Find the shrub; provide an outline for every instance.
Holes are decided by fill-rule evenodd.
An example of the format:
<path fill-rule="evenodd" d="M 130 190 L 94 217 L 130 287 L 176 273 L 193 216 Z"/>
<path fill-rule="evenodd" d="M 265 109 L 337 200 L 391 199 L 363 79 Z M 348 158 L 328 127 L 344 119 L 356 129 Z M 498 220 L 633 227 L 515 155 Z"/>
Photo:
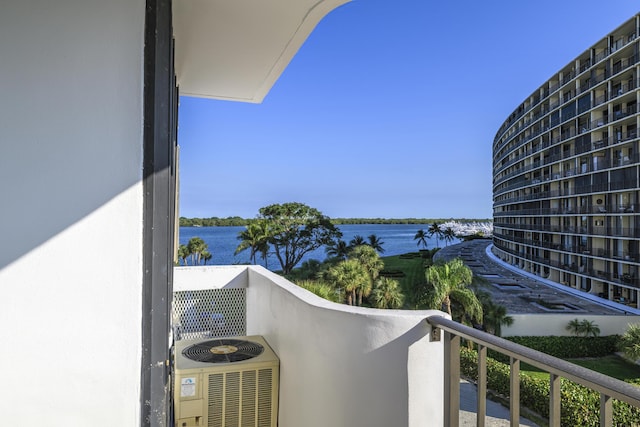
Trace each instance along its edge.
<path fill-rule="evenodd" d="M 623 334 L 617 345 L 620 350 L 625 354 L 625 356 L 633 360 L 637 360 L 640 359 L 640 324 L 633 324 L 628 327 L 627 331 Z"/>
<path fill-rule="evenodd" d="M 506 337 L 505 339 L 513 342 L 556 357 L 565 359 L 572 358 L 595 357 L 601 357 L 615 353 L 617 348 L 617 343 L 620 338 L 617 334 L 612 336 L 587 337 L 565 336 L 532 336 Z M 509 360 L 495 352 L 491 352 L 491 356 L 504 362 Z"/>
<path fill-rule="evenodd" d="M 342 296 L 330 285 L 320 281 L 305 280 L 301 280 L 296 283 L 297 285 L 313 293 L 318 296 L 327 300 L 340 303 L 342 300 Z"/>
<path fill-rule="evenodd" d="M 600 394 L 561 377 L 561 426 L 599 426 Z M 525 373 L 520 372 L 520 397 L 521 405 L 545 418 L 549 416 L 549 385 L 548 381 L 530 376 Z M 487 357 L 487 388 L 502 396 L 509 396 L 510 378 L 510 369 L 508 365 Z M 635 426 L 640 425 L 640 409 L 619 401 L 613 400 L 614 425 L 621 426 Z M 477 352 L 466 348 L 460 348 L 460 366 L 462 375 L 477 382 Z"/>

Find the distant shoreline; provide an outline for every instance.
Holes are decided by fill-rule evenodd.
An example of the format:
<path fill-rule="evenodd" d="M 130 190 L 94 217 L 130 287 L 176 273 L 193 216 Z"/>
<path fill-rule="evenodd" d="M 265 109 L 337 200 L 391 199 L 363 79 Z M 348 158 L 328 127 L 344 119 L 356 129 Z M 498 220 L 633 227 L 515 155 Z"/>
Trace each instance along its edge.
<path fill-rule="evenodd" d="M 404 218 L 400 219 L 378 218 L 332 218 L 331 222 L 336 225 L 349 225 L 353 224 L 364 225 L 393 224 L 431 224 L 435 222 L 441 222 L 454 221 L 462 223 L 483 223 L 492 222 L 491 218 L 474 219 L 472 218 L 440 218 L 436 219 L 430 218 Z M 217 218 L 219 217 L 203 218 L 192 218 L 180 217 L 179 222 L 179 226 L 184 227 L 204 227 L 227 226 L 245 226 L 255 219 L 237 217 Z"/>

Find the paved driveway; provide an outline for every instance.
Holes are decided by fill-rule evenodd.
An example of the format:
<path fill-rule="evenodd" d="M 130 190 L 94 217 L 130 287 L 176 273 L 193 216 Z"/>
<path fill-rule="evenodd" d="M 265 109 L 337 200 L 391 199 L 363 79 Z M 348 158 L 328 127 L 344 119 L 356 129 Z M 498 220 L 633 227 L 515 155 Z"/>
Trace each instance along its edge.
<path fill-rule="evenodd" d="M 490 283 L 483 290 L 490 293 L 493 301 L 506 307 L 509 314 L 548 313 L 550 311 L 531 302 L 540 298 L 551 303 L 555 302 L 566 304 L 573 308 L 569 313 L 574 314 L 585 313 L 603 315 L 610 315 L 631 314 L 634 309 L 612 302 L 604 301 L 597 297 L 572 289 L 562 290 L 563 286 L 558 284 L 553 285 L 543 279 L 531 274 L 525 274 L 515 271 L 498 259 L 487 254 L 487 247 L 493 243 L 490 239 L 477 239 L 441 248 L 435 255 L 434 260 L 448 260 L 459 257 L 471 268 L 474 274 L 485 278 Z"/>

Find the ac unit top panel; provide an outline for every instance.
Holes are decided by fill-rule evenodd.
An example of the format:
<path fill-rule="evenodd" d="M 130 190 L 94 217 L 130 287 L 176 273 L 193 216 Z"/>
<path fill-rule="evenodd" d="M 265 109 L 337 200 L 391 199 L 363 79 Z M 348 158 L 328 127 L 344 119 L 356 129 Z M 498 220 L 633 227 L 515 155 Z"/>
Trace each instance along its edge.
<path fill-rule="evenodd" d="M 231 337 L 227 340 L 218 338 L 189 340 L 180 340 L 175 343 L 175 369 L 177 374 L 196 373 L 205 370 L 209 371 L 214 367 L 216 372 L 223 372 L 226 370 L 232 370 L 237 371 L 243 369 L 243 365 L 247 365 L 246 369 L 257 369 L 261 367 L 273 366 L 278 364 L 278 358 L 262 336 L 249 336 Z M 203 362 L 190 359 L 183 354 L 184 350 L 193 351 L 191 347 L 195 345 L 200 346 L 211 341 L 215 341 L 212 345 L 223 344 L 218 347 L 214 347 L 211 351 L 222 353 L 229 352 L 233 357 L 233 352 L 237 350 L 242 351 L 244 347 L 262 347 L 262 351 L 259 355 L 241 360 L 214 363 L 210 362 Z M 258 344 L 258 346 L 252 345 L 252 343 Z M 234 360 L 231 356 L 228 360 Z M 238 344 L 234 343 L 237 341 L 241 342 Z M 234 345 L 223 345 L 225 344 L 236 344 Z"/>

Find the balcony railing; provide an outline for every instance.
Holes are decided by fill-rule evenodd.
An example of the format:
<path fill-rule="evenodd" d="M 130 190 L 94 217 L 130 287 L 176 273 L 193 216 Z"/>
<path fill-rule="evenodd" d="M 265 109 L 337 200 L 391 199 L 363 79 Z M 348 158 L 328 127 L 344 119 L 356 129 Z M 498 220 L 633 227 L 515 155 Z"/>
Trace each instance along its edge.
<path fill-rule="evenodd" d="M 565 378 L 600 393 L 600 426 L 613 426 L 613 409 L 612 398 L 640 408 L 640 388 L 624 382 L 506 340 L 463 325 L 438 315 L 427 317 L 427 321 L 432 327 L 431 339 L 438 342 L 444 334 L 445 370 L 445 425 L 451 426 L 459 425 L 460 373 L 460 343 L 462 338 L 478 344 L 478 371 L 477 426 L 485 426 L 487 385 L 487 349 L 491 349 L 510 357 L 510 394 L 509 398 L 511 426 L 519 425 L 520 411 L 520 398 L 519 381 L 520 363 L 524 362 L 550 373 L 549 396 L 549 426 L 560 426 L 561 414 L 561 385 L 560 378 Z"/>
<path fill-rule="evenodd" d="M 519 386 L 517 374 L 520 360 L 552 373 L 550 425 L 559 426 L 561 404 L 558 378 L 564 377 L 600 392 L 604 406 L 602 426 L 611 418 L 611 399 L 618 399 L 640 407 L 640 389 L 449 320 L 439 310 L 415 311 L 367 309 L 328 302 L 294 285 L 283 278 L 260 267 L 248 266 L 226 266 L 222 267 L 177 267 L 174 272 L 173 325 L 176 339 L 204 338 L 232 334 L 263 335 L 280 359 L 279 425 L 283 427 L 341 425 L 357 426 L 384 425 L 458 425 L 460 378 L 459 349 L 461 337 L 480 345 L 478 393 L 478 426 L 484 425 L 486 398 L 486 349 L 491 348 L 512 358 L 511 419 L 519 419 Z"/>

